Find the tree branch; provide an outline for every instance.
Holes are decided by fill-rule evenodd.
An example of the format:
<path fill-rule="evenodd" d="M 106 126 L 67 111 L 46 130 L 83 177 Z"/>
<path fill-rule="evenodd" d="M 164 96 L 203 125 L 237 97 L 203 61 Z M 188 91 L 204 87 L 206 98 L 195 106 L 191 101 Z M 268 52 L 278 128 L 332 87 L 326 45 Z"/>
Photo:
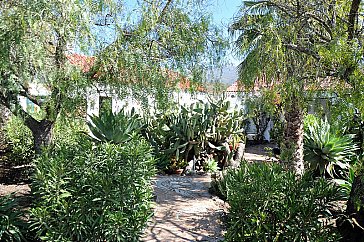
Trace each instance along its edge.
<path fill-rule="evenodd" d="M 317 16 L 311 13 L 306 12 L 305 14 L 304 12 L 302 16 L 306 16 L 305 15 L 313 19 L 319 23 L 321 24 L 321 25 L 327 32 L 330 36 L 330 39 L 332 39 L 332 31 L 330 27 L 331 26 L 328 26 L 326 22 L 321 19 Z"/>
<path fill-rule="evenodd" d="M 31 127 L 34 123 L 38 123 L 38 121 L 25 111 L 23 109 L 17 100 L 10 100 L 7 98 L 2 94 L 0 96 L 0 103 L 13 113 L 14 115 L 19 116 L 23 119 L 27 127 Z"/>
<path fill-rule="evenodd" d="M 361 1 L 362 0 L 352 0 L 352 2 L 348 18 L 348 39 L 349 41 L 353 39 L 355 34 L 355 26 L 357 22 L 357 20 L 358 12 Z"/>
<path fill-rule="evenodd" d="M 320 56 L 315 52 L 309 49 L 302 46 L 297 46 L 299 45 L 289 43 L 285 43 L 284 46 L 289 49 L 304 53 L 311 56 L 317 60 L 320 60 Z"/>
<path fill-rule="evenodd" d="M 158 22 L 162 22 L 163 20 L 163 18 L 167 11 L 173 0 L 168 0 L 166 4 L 162 10 L 160 15 L 158 19 Z"/>

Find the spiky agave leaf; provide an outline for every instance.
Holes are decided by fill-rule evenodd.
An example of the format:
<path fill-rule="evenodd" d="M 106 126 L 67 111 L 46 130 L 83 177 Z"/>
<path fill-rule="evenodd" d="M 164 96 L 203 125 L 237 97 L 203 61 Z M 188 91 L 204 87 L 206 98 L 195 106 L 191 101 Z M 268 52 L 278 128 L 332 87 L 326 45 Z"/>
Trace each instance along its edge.
<path fill-rule="evenodd" d="M 143 127 L 141 121 L 140 116 L 133 111 L 129 114 L 126 114 L 123 109 L 119 113 L 115 114 L 110 111 L 104 112 L 97 116 L 90 116 L 91 121 L 88 121 L 87 124 L 92 134 L 91 137 L 99 141 L 103 141 L 115 143 L 124 143 L 131 139 L 132 134 L 140 132 Z"/>
<path fill-rule="evenodd" d="M 343 171 L 347 171 L 350 166 L 351 157 L 355 155 L 356 145 L 354 145 L 350 136 L 336 136 L 331 130 L 330 125 L 327 120 L 320 120 L 314 119 L 308 124 L 304 136 L 304 158 L 306 162 L 308 162 L 310 169 L 314 170 L 318 169 L 322 175 L 326 172 L 333 178 L 337 173 L 335 169 L 336 167 Z"/>

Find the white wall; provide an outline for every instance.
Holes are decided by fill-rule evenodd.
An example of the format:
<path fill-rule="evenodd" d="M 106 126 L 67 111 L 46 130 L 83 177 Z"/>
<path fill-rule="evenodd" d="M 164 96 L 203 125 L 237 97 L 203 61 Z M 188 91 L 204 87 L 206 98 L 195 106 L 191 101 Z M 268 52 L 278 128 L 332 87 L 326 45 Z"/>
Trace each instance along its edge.
<path fill-rule="evenodd" d="M 100 97 L 112 97 L 112 111 L 115 113 L 119 112 L 123 107 L 126 112 L 128 112 L 134 107 L 137 111 L 142 112 L 142 107 L 140 103 L 132 97 L 132 94 L 131 94 L 122 99 L 116 94 L 111 92 L 103 91 L 98 92 L 94 89 L 89 89 L 87 97 L 87 115 L 99 115 L 99 102 Z M 184 92 L 172 92 L 171 98 L 177 103 L 184 105 L 190 105 L 199 101 L 207 102 L 208 98 L 207 94 L 203 93 L 194 93 Z M 231 108 L 245 109 L 244 100 L 244 95 L 238 95 L 235 93 L 231 93 L 226 95 L 226 100 L 230 101 L 231 105 L 230 104 Z M 269 133 L 273 126 L 273 122 L 270 121 L 264 135 L 265 140 L 270 141 L 270 135 Z M 154 112 L 155 102 L 154 97 L 148 97 L 148 104 L 150 108 L 152 113 Z M 250 129 L 247 131 L 251 133 L 257 132 L 254 123 L 251 121 Z M 252 140 L 253 136 L 251 135 L 247 137 Z"/>

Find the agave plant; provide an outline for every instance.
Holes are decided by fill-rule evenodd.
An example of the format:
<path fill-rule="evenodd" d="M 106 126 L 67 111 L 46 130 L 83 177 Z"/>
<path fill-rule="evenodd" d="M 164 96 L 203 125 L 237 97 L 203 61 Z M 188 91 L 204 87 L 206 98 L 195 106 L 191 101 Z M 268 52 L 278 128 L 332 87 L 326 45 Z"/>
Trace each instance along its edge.
<path fill-rule="evenodd" d="M 143 128 L 140 116 L 136 114 L 133 108 L 130 114 L 126 114 L 123 109 L 119 113 L 115 114 L 110 110 L 102 113 L 98 116 L 90 116 L 91 121 L 88 121 L 87 124 L 92 134 L 89 136 L 98 141 L 103 141 L 115 143 L 124 143 L 130 140 L 133 133 L 139 133 Z"/>
<path fill-rule="evenodd" d="M 310 118 L 309 122 L 306 122 L 307 126 L 305 127 L 304 142 L 304 160 L 309 163 L 309 168 L 314 171 L 318 170 L 322 176 L 326 172 L 332 177 L 338 174 L 334 168 L 339 168 L 343 171 L 347 171 L 350 166 L 351 157 L 355 155 L 354 151 L 358 148 L 353 143 L 350 135 L 338 136 L 332 131 L 330 125 L 327 120 L 319 120 Z"/>

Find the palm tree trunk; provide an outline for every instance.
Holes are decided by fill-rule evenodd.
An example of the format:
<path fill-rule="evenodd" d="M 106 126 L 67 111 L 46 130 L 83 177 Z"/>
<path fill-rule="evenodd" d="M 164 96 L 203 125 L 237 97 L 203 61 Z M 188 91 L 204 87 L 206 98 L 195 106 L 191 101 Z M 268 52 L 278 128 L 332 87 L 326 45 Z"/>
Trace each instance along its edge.
<path fill-rule="evenodd" d="M 302 109 L 299 104 L 297 98 L 293 98 L 292 102 L 291 102 L 289 107 L 286 107 L 285 118 L 286 124 L 284 132 L 284 139 L 283 141 L 281 158 L 288 168 L 300 176 L 304 174 L 303 151 L 303 113 Z"/>

